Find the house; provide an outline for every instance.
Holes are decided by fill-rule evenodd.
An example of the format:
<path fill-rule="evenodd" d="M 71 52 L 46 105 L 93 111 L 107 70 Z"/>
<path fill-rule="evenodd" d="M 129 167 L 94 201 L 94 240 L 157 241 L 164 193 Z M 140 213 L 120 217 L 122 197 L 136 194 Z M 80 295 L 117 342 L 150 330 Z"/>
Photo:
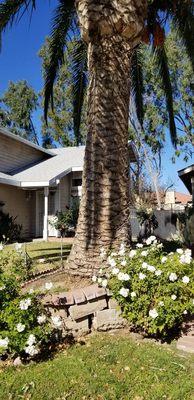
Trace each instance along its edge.
<path fill-rule="evenodd" d="M 184 210 L 186 206 L 192 202 L 192 196 L 188 194 L 181 193 L 174 190 L 168 190 L 165 194 L 164 200 L 163 209 Z"/>
<path fill-rule="evenodd" d="M 191 165 L 179 171 L 178 170 L 178 174 L 180 178 L 184 184 L 191 195 L 192 200 L 191 200 L 193 205 L 194 203 L 194 164 Z"/>
<path fill-rule="evenodd" d="M 4 203 L 3 211 L 8 212 L 12 216 L 17 216 L 17 223 L 22 225 L 22 237 L 27 238 L 43 237 L 45 241 L 50 236 L 57 236 L 56 230 L 49 224 L 49 220 L 55 215 L 57 211 L 65 211 L 66 207 L 70 205 L 72 197 L 81 197 L 82 176 L 85 146 L 49 149 L 45 149 L 30 142 L 12 133 L 6 129 L 0 127 L 0 203 Z M 136 155 L 134 151 L 133 146 L 129 143 L 129 158 L 131 162 L 136 161 Z"/>

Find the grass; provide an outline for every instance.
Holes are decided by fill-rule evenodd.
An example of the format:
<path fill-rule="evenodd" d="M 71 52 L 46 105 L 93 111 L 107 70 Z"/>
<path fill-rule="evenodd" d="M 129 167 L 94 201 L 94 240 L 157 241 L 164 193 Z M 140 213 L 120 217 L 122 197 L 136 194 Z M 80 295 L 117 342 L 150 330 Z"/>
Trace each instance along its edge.
<path fill-rule="evenodd" d="M 19 368 L 9 367 L 1 371 L 0 378 L 0 396 L 1 400 L 29 399 L 34 400 L 163 400 L 194 400 L 194 389 L 193 385 L 194 371 L 194 358 L 190 356 L 185 357 L 177 353 L 171 346 L 162 346 L 152 343 L 136 342 L 123 334 L 97 334 L 88 338 L 85 345 L 75 345 L 59 353 L 54 359 L 36 364 L 31 364 Z"/>
<path fill-rule="evenodd" d="M 27 243 L 26 246 L 26 250 L 30 258 L 32 259 L 33 263 L 32 272 L 38 272 L 53 268 L 54 267 L 59 267 L 61 263 L 61 250 L 61 246 L 60 242 L 45 242 L 41 241 L 43 242 L 37 242 Z M 70 252 L 71 246 L 71 244 L 69 244 L 63 243 L 63 261 L 65 262 L 66 259 Z M 11 245 L 6 247 L 9 249 L 10 247 L 14 249 L 14 245 Z M 44 263 L 40 262 L 41 259 L 44 259 Z"/>

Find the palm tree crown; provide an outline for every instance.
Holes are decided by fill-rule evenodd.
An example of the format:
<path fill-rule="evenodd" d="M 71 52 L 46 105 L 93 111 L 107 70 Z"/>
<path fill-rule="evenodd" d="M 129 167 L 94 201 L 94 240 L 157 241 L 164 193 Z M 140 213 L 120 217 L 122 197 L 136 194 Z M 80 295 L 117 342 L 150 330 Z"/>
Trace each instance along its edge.
<path fill-rule="evenodd" d="M 45 118 L 47 118 L 47 112 L 50 103 L 53 108 L 53 89 L 54 83 L 57 78 L 60 67 L 63 62 L 63 56 L 68 40 L 73 37 L 76 41 L 72 56 L 72 75 L 73 95 L 74 117 L 74 129 L 78 144 L 80 141 L 80 117 L 87 85 L 87 46 L 80 35 L 76 9 L 77 0 L 58 0 L 58 5 L 54 11 L 50 36 L 49 54 L 50 62 L 46 72 L 44 92 L 44 99 Z M 172 142 L 176 146 L 176 127 L 174 119 L 173 102 L 173 96 L 168 65 L 168 61 L 165 49 L 165 27 L 172 21 L 179 35 L 182 39 L 193 66 L 194 68 L 194 31 L 193 0 L 148 0 L 148 7 L 147 18 L 145 22 L 145 28 L 142 37 L 142 42 L 146 43 L 151 46 L 157 65 L 166 99 L 167 110 L 169 117 L 169 126 Z M 27 11 L 32 14 L 36 7 L 37 0 L 4 0 L 0 5 L 0 35 L 8 27 L 15 22 Z M 131 75 L 132 83 L 132 91 L 136 106 L 137 116 L 142 125 L 144 116 L 143 97 L 143 78 L 140 47 L 139 44 L 134 50 L 133 54 Z"/>

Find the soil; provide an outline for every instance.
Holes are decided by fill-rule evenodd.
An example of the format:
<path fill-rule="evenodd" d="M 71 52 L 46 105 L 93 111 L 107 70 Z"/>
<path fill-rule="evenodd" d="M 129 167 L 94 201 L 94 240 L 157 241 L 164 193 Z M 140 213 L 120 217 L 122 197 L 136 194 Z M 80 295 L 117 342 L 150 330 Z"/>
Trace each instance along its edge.
<path fill-rule="evenodd" d="M 40 277 L 36 280 L 32 282 L 26 284 L 23 290 L 24 293 L 28 292 L 31 288 L 37 291 L 45 291 L 44 287 L 46 282 L 51 282 L 53 283 L 53 287 L 51 291 L 49 292 L 55 293 L 63 291 L 69 291 L 75 289 L 82 288 L 88 286 L 92 284 L 92 282 L 90 278 L 73 275 L 69 275 L 68 273 L 64 271 L 65 272 L 56 272 L 50 275 L 46 276 L 42 276 Z"/>

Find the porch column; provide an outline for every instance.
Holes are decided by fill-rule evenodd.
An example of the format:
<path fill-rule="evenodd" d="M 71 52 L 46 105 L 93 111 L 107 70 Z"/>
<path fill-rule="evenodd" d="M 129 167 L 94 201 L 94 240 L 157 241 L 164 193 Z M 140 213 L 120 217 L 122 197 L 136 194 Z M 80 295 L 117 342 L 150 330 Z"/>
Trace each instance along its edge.
<path fill-rule="evenodd" d="M 44 221 L 43 234 L 43 238 L 46 242 L 48 239 L 48 203 L 49 189 L 48 187 L 44 187 Z"/>

